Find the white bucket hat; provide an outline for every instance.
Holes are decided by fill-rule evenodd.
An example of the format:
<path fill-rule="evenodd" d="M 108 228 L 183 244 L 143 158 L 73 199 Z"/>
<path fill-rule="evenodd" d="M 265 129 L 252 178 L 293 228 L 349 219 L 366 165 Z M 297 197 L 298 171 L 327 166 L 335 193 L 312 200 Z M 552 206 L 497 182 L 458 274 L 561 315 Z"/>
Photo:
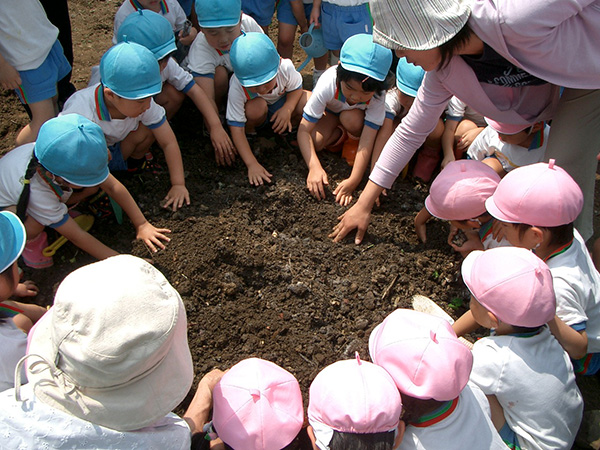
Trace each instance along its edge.
<path fill-rule="evenodd" d="M 395 49 L 427 50 L 435 48 L 447 42 L 461 30 L 468 20 L 471 10 L 471 0 L 370 0 L 369 4 L 374 23 L 373 34 L 373 41 L 388 48 Z"/>
<path fill-rule="evenodd" d="M 35 327 L 28 350 L 28 378 L 37 398 L 44 403 L 89 422 L 120 431 L 130 431 L 149 426 L 167 414 L 182 401 L 192 385 L 193 367 L 187 339 L 187 324 L 184 305 L 178 293 L 158 270 L 140 258 L 128 255 L 120 255 L 81 268 L 68 275 L 57 290 L 54 305 Z M 16 395 L 19 401 L 19 382 L 17 382 Z"/>

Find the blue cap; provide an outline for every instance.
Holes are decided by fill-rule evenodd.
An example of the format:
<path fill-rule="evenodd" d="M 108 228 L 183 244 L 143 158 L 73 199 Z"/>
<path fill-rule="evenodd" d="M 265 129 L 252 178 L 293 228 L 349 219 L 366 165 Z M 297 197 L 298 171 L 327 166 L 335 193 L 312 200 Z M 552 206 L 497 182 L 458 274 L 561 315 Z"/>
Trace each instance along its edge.
<path fill-rule="evenodd" d="M 235 74 L 242 86 L 247 87 L 259 86 L 268 82 L 274 78 L 277 74 L 279 66 L 280 58 L 275 46 L 269 37 L 265 34 L 257 32 L 242 33 L 243 34 L 234 40 L 230 52 L 230 59 Z"/>
<path fill-rule="evenodd" d="M 26 240 L 26 231 L 24 225 L 16 215 L 8 211 L 0 211 L 0 274 L 7 269 L 14 263 L 21 254 L 24 248 Z"/>
<path fill-rule="evenodd" d="M 370 34 L 357 34 L 347 39 L 342 46 L 340 56 L 340 61 L 343 68 L 349 71 L 356 72 L 370 77 L 383 82 L 386 78 L 390 69 L 392 61 L 392 51 L 378 44 L 374 43 Z"/>
<path fill-rule="evenodd" d="M 135 100 L 152 96 L 161 92 L 162 88 L 162 82 L 158 63 L 152 52 L 143 46 L 133 42 L 121 42 L 108 50 L 103 56 L 100 63 L 100 75 L 102 84 L 122 98 Z"/>
<path fill-rule="evenodd" d="M 156 59 L 159 60 L 171 53 L 176 51 L 175 37 L 170 22 L 163 16 L 150 10 L 141 9 L 132 13 L 123 21 L 118 30 L 117 37 L 117 42 L 133 42 L 142 45 L 151 51 Z"/>
<path fill-rule="evenodd" d="M 66 114 L 49 120 L 42 125 L 35 143 L 34 152 L 39 161 L 44 168 L 53 174 L 59 176 L 68 182 L 81 187 L 97 186 L 106 180 L 109 175 L 107 146 L 103 132 L 99 125 L 78 114 Z"/>
<path fill-rule="evenodd" d="M 242 12 L 241 5 L 241 0 L 195 0 L 195 9 L 200 27 L 206 28 L 229 27 L 237 25 L 240 21 Z"/>
<path fill-rule="evenodd" d="M 424 78 L 425 72 L 421 67 L 410 63 L 404 57 L 399 59 L 396 72 L 396 83 L 399 90 L 403 93 L 412 97 L 416 97 L 419 88 Z"/>

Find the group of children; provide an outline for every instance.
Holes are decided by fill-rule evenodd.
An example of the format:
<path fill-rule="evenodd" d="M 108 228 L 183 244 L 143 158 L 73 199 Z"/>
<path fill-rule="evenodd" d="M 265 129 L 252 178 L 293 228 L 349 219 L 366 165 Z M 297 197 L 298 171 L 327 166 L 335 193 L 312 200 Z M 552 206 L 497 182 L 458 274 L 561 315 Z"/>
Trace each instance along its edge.
<path fill-rule="evenodd" d="M 102 57 L 89 86 L 71 95 L 57 118 L 56 84 L 67 71 L 55 28 L 48 22 L 37 0 L 13 1 L 11 14 L 0 14 L 0 37 L 18 35 L 34 21 L 38 26 L 17 45 L 0 38 L 0 86 L 17 89 L 21 100 L 31 108 L 32 120 L 17 136 L 17 147 L 0 158 L 0 336 L 10 351 L 2 361 L 0 387 L 12 387 L 14 366 L 26 350 L 26 334 L 46 310 L 12 301 L 10 297 L 35 295 L 38 289 L 29 282 L 21 283 L 16 261 L 21 255 L 28 266 L 39 268 L 52 264 L 42 251 L 48 242 L 44 227 L 50 227 L 99 260 L 118 254 L 78 226 L 70 206 L 103 191 L 129 216 L 138 237 L 152 250 L 164 247 L 169 231 L 149 224 L 130 193 L 110 172 L 136 170 L 152 159 L 150 149 L 155 140 L 164 153 L 172 185 L 161 204 L 174 210 L 190 203 L 179 144 L 169 124 L 187 95 L 201 113 L 219 165 L 232 165 L 238 155 L 247 167 L 249 183 L 256 186 L 271 182 L 273 176 L 254 154 L 251 145 L 255 132 L 267 126 L 279 134 L 296 133 L 298 146 L 308 169 L 307 189 L 318 201 L 326 198 L 329 179 L 318 158 L 319 150 L 339 151 L 352 167 L 351 175 L 332 190 L 338 204 L 348 206 L 367 169 L 372 168 L 390 134 L 411 107 L 426 73 L 403 59 L 397 61 L 394 84 L 392 51 L 372 42 L 368 1 L 285 1 L 197 0 L 191 16 L 174 0 L 126 0 L 115 17 L 114 44 Z M 582 209 L 583 194 L 572 178 L 552 161 L 542 164 L 549 128 L 543 121 L 524 127 L 499 123 L 481 116 L 454 97 L 415 160 L 413 176 L 429 182 L 441 160 L 441 169 L 415 222 L 418 238 L 426 240 L 426 222 L 433 216 L 451 223 L 448 243 L 465 257 L 461 275 L 471 294 L 470 310 L 454 323 L 418 311 L 396 310 L 372 331 L 369 341 L 370 363 L 357 358 L 328 365 L 312 382 L 308 410 L 308 433 L 315 449 L 556 448 L 570 448 L 581 421 L 583 402 L 573 374 L 595 375 L 600 369 L 600 276 L 573 222 Z M 253 358 L 239 363 L 226 372 L 213 371 L 200 382 L 204 412 L 189 422 L 209 440 L 219 438 L 230 448 L 283 449 L 295 439 L 305 420 L 301 394 L 294 375 L 268 361 Z M 313 91 L 304 90 L 302 77 L 289 58 L 297 26 L 304 33 L 310 24 L 320 24 L 334 64 L 326 70 L 327 58 L 315 60 Z M 469 349 L 458 338 L 480 327 L 493 330 Z M 277 6 L 280 39 L 276 46 L 265 32 Z"/>

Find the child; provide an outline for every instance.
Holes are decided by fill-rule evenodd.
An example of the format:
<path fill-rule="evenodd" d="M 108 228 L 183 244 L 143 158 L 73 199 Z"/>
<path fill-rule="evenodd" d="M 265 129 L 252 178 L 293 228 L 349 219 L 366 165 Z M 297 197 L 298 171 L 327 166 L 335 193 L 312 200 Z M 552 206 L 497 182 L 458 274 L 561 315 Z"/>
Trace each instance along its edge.
<path fill-rule="evenodd" d="M 557 304 L 556 316 L 550 324 L 550 329 L 572 358 L 576 373 L 592 375 L 600 370 L 600 275 L 595 267 L 581 235 L 573 226 L 573 222 L 580 212 L 583 204 L 583 195 L 578 185 L 563 169 L 555 165 L 554 159 L 547 163 L 541 163 L 520 167 L 508 173 L 499 184 L 495 193 L 486 202 L 487 210 L 493 217 L 502 222 L 502 229 L 512 245 L 534 250 L 537 256 L 546 262 L 552 273 Z"/>
<path fill-rule="evenodd" d="M 322 450 L 390 450 L 397 448 L 402 439 L 405 425 L 400 420 L 402 409 L 401 398 L 392 378 L 384 369 L 369 362 L 364 361 L 356 354 L 356 360 L 339 361 L 328 366 L 317 375 L 310 386 L 310 399 L 308 409 L 308 434 L 315 448 Z"/>
<path fill-rule="evenodd" d="M 15 368 L 19 360 L 25 355 L 27 342 L 27 334 L 35 322 L 46 312 L 45 308 L 31 304 L 25 304 L 9 300 L 12 295 L 17 293 L 18 287 L 24 287 L 19 281 L 19 271 L 16 260 L 21 254 L 25 245 L 26 238 L 25 229 L 22 223 L 16 215 L 8 211 L 0 211 L 0 345 L 2 349 L 2 357 L 0 361 L 0 392 L 13 387 Z M 30 282 L 28 288 L 32 290 L 34 296 L 38 288 Z"/>
<path fill-rule="evenodd" d="M 168 20 L 174 33 L 181 44 L 186 46 L 190 46 L 197 35 L 197 30 L 192 27 L 186 26 L 187 16 L 177 0 L 125 0 L 118 10 L 115 16 L 114 23 L 113 44 L 117 44 L 118 40 L 118 31 L 121 25 L 128 16 L 134 12 L 144 10 L 149 10 L 154 12 L 160 14 Z"/>
<path fill-rule="evenodd" d="M 234 145 L 247 167 L 250 184 L 257 186 L 270 181 L 272 176 L 255 158 L 246 136 L 247 132 L 251 132 L 271 121 L 273 131 L 279 134 L 292 132 L 292 126 L 298 124 L 307 99 L 310 94 L 302 89 L 302 77 L 289 59 L 281 59 L 273 43 L 268 36 L 262 33 L 250 32 L 244 34 L 235 40 L 232 46 L 230 56 L 235 75 L 231 77 L 227 108 L 227 119 Z"/>
<path fill-rule="evenodd" d="M 320 12 L 322 26 L 324 33 L 324 43 L 326 48 L 332 51 L 336 57 L 340 57 L 340 50 L 345 42 L 351 37 L 357 34 L 371 34 L 373 27 L 373 20 L 370 13 L 368 0 L 315 0 L 311 16 L 311 22 L 318 22 Z"/>
<path fill-rule="evenodd" d="M 451 162 L 440 173 L 431 185 L 429 194 L 425 201 L 425 207 L 420 211 L 415 219 L 415 227 L 419 236 L 425 242 L 425 223 L 431 216 L 450 221 L 451 231 L 448 238 L 448 242 L 451 247 L 465 256 L 471 251 L 509 245 L 506 240 L 496 241 L 492 235 L 493 219 L 485 209 L 485 202 L 495 191 L 501 179 L 493 169 L 479 161 L 460 160 Z M 466 235 L 467 241 L 461 245 L 454 244 L 453 240 L 459 229 Z"/>
<path fill-rule="evenodd" d="M 327 175 L 319 162 L 316 152 L 342 140 L 346 130 L 359 145 L 355 157 L 347 157 L 353 161 L 351 176 L 340 183 L 334 191 L 336 201 L 344 207 L 352 201 L 352 194 L 362 179 L 363 175 L 369 164 L 376 135 L 385 118 L 384 92 L 386 88 L 386 81 L 392 61 L 392 51 L 372 42 L 372 35 L 358 34 L 348 39 L 344 44 L 340 58 L 340 64 L 327 70 L 320 79 L 305 107 L 297 136 L 301 152 L 308 167 L 307 187 L 312 195 L 319 200 L 325 199 L 325 186 L 329 184 Z"/>
<path fill-rule="evenodd" d="M 196 0 L 195 6 L 201 31 L 190 48 L 188 66 L 197 84 L 202 88 L 209 98 L 213 111 L 211 121 L 215 118 L 219 120 L 219 111 L 225 109 L 226 101 L 229 85 L 229 78 L 233 70 L 230 60 L 229 53 L 233 41 L 244 32 L 264 32 L 252 17 L 241 13 L 241 0 Z M 232 165 L 235 159 L 235 148 L 223 149 L 215 148 L 215 156 L 218 165 Z"/>
<path fill-rule="evenodd" d="M 261 27 L 264 33 L 268 33 L 268 28 L 271 23 L 276 6 L 280 2 L 273 0 L 242 0 L 242 12 L 253 18 Z"/>
<path fill-rule="evenodd" d="M 467 153 L 471 159 L 479 160 L 490 166 L 502 177 L 515 168 L 543 161 L 550 128 L 543 122 L 538 122 L 530 126 L 504 124 L 485 118 L 488 125 L 480 135 L 474 140 Z"/>
<path fill-rule="evenodd" d="M 317 18 L 315 23 L 311 19 L 313 9 L 316 8 L 312 0 L 280 0 L 277 8 L 278 28 L 277 51 L 284 58 L 291 59 L 293 54 L 293 48 L 296 35 L 296 29 L 299 28 L 301 34 L 307 32 L 311 23 L 320 28 L 320 25 Z M 327 68 L 328 54 L 327 52 L 322 56 L 314 59 L 314 63 L 312 85 L 314 89 L 318 80 Z"/>
<path fill-rule="evenodd" d="M 458 159 L 462 159 L 464 152 L 466 152 L 478 135 L 483 131 L 486 126 L 485 118 L 480 114 L 460 100 L 454 96 L 449 100 L 446 110 L 443 135 L 442 140 L 443 159 L 440 167 L 444 169 L 448 163 Z"/>
<path fill-rule="evenodd" d="M 292 374 L 271 362 L 256 358 L 250 358 L 241 361 L 224 373 L 220 372 L 211 394 L 204 397 L 206 402 L 212 401 L 212 422 L 205 427 L 208 437 L 212 439 L 220 438 L 229 449 L 277 450 L 286 448 L 296 438 L 302 427 L 304 415 L 301 390 L 298 383 Z"/>
<path fill-rule="evenodd" d="M 154 97 L 155 102 L 164 107 L 169 120 L 179 109 L 185 97 L 188 96 L 194 103 L 205 119 L 208 125 L 213 146 L 221 152 L 227 152 L 233 150 L 233 145 L 218 117 L 210 106 L 210 101 L 205 93 L 195 82 L 191 74 L 180 67 L 171 56 L 177 50 L 174 36 L 169 23 L 164 17 L 149 10 L 141 10 L 136 13 L 133 13 L 124 20 L 118 31 L 118 42 L 127 41 L 134 42 L 147 48 L 153 53 L 159 64 L 161 76 L 163 83 L 161 92 Z"/>
<path fill-rule="evenodd" d="M 148 222 L 125 187 L 110 174 L 108 168 L 108 155 L 103 132 L 99 126 L 77 114 L 66 114 L 50 120 L 43 125 L 35 144 L 26 144 L 11 151 L 0 159 L 0 209 L 15 209 L 20 217 L 27 217 L 24 223 L 27 230 L 28 241 L 23 256 L 27 266 L 41 268 L 52 264 L 52 257 L 45 257 L 42 253 L 47 237 L 43 230 L 45 226 L 50 226 L 77 246 L 99 260 L 118 254 L 80 228 L 68 213 L 65 202 L 76 201 L 72 188 L 81 187 L 100 187 L 122 207 L 131 220 L 136 230 L 137 238 L 142 240 L 152 251 L 156 251 L 156 247 L 165 248 L 161 240 L 169 241 L 165 235 L 169 230 L 156 228 Z"/>
<path fill-rule="evenodd" d="M 458 340 L 449 323 L 444 319 L 420 312 L 404 309 L 398 309 L 389 315 L 372 332 L 369 339 L 369 353 L 374 363 L 381 366 L 390 374 L 401 394 L 404 412 L 402 419 L 407 425 L 399 450 L 426 449 L 430 450 L 475 449 L 507 450 L 489 418 L 489 404 L 484 394 L 478 387 L 468 383 L 473 360 L 470 350 Z"/>
<path fill-rule="evenodd" d="M 506 247 L 471 253 L 462 264 L 463 280 L 472 294 L 470 309 L 477 323 L 493 330 L 493 334 L 478 341 L 473 346 L 473 368 L 470 379 L 487 394 L 492 413 L 492 421 L 509 448 L 564 449 L 571 448 L 582 418 L 583 402 L 567 355 L 545 325 L 555 316 L 556 305 L 551 272 L 544 262 L 527 250 L 513 247 Z"/>
<path fill-rule="evenodd" d="M 59 31 L 48 19 L 42 6 L 37 0 L 8 0 L 3 2 L 0 14 L 0 87 L 4 89 L 14 89 L 23 104 L 29 106 L 31 113 L 31 122 L 20 131 L 16 139 L 17 146 L 35 141 L 41 126 L 44 122 L 58 114 L 57 97 L 57 83 L 72 70 L 65 56 L 61 45 L 57 38 Z"/>
<path fill-rule="evenodd" d="M 164 199 L 162 206 L 166 207 L 171 206 L 174 211 L 186 204 L 190 204 L 189 195 L 185 182 L 181 154 L 175 135 L 166 119 L 164 109 L 155 103 L 151 96 L 161 93 L 162 85 L 159 66 L 153 54 L 140 44 L 124 42 L 112 47 L 103 55 L 100 65 L 101 83 L 81 90 L 72 95 L 64 106 L 63 114 L 72 113 L 79 114 L 98 124 L 102 129 L 111 153 L 110 169 L 114 171 L 127 170 L 129 166 L 140 165 L 145 161 L 145 156 L 155 139 L 164 152 L 171 179 L 171 188 Z M 130 157 L 136 161 L 127 162 Z"/>
<path fill-rule="evenodd" d="M 378 133 L 373 152 L 373 156 L 371 160 L 371 169 L 373 168 L 385 144 L 403 117 L 409 112 L 426 73 L 421 67 L 413 65 L 404 58 L 400 58 L 396 68 L 396 88 L 388 91 L 385 98 L 386 112 L 386 119 Z M 439 148 L 443 131 L 443 122 L 441 117 L 434 130 L 429 134 L 417 156 L 417 163 L 413 170 L 413 175 L 426 182 L 430 180 L 439 160 Z"/>

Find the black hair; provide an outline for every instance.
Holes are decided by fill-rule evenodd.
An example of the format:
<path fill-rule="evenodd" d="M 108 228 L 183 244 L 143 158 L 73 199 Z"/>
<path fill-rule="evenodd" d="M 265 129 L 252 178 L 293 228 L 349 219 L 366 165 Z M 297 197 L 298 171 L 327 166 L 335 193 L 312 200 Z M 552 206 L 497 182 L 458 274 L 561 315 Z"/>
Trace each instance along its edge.
<path fill-rule="evenodd" d="M 403 412 L 401 418 L 408 426 L 411 423 L 416 422 L 422 417 L 441 407 L 446 402 L 433 399 L 419 399 L 408 395 L 404 393 L 402 393 Z"/>
<path fill-rule="evenodd" d="M 0 273 L 0 277 L 2 277 L 6 279 L 8 285 L 13 286 L 15 281 L 14 278 L 14 274 L 13 267 L 14 263 L 7 268 L 2 272 Z M 4 322 L 4 320 L 9 318 L 11 316 L 5 316 L 0 310 L 0 323 Z"/>
<path fill-rule="evenodd" d="M 393 83 L 394 75 L 390 71 L 384 80 L 380 81 L 360 73 L 344 69 L 340 63 L 337 67 L 337 82 L 339 87 L 341 82 L 343 81 L 347 82 L 351 80 L 354 80 L 358 82 L 364 92 L 374 92 L 379 94 L 390 88 Z"/>
<path fill-rule="evenodd" d="M 550 239 L 547 246 L 554 247 L 559 247 L 569 243 L 573 239 L 574 233 L 574 226 L 572 222 L 568 224 L 551 227 L 547 227 L 535 226 L 542 230 L 550 232 Z M 513 222 L 512 226 L 517 228 L 520 240 L 523 238 L 528 229 L 532 228 L 534 226 L 522 223 L 513 224 Z"/>
<path fill-rule="evenodd" d="M 449 62 L 454 55 L 460 50 L 461 50 L 474 34 L 474 33 L 468 25 L 469 24 L 465 24 L 462 29 L 448 41 L 438 47 L 441 54 L 441 61 L 438 67 L 438 71 L 439 70 L 443 69 Z"/>
<path fill-rule="evenodd" d="M 21 220 L 24 224 L 26 217 L 26 213 L 30 195 L 30 182 L 40 164 L 37 158 L 33 152 L 25 173 L 23 179 L 24 186 L 18 201 L 16 209 L 16 214 Z"/>
<path fill-rule="evenodd" d="M 332 450 L 392 450 L 395 438 L 395 434 L 393 431 L 367 434 L 344 433 L 334 430 L 332 438 L 329 447 Z"/>

